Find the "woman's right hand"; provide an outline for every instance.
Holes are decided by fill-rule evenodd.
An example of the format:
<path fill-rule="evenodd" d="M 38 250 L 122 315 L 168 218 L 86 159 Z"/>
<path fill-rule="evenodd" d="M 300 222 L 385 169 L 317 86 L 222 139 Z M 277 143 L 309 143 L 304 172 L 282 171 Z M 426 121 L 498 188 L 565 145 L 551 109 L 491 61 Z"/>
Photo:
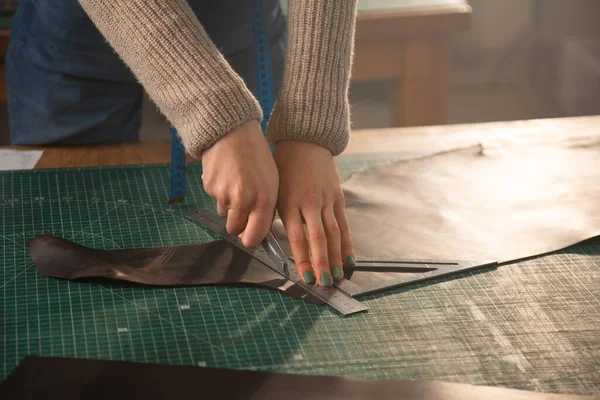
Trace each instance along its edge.
<path fill-rule="evenodd" d="M 202 153 L 203 179 L 205 191 L 217 201 L 218 214 L 227 217 L 227 233 L 239 236 L 246 247 L 258 247 L 270 230 L 274 217 L 279 185 L 278 170 L 268 144 L 258 121 L 249 121 L 234 129 Z"/>

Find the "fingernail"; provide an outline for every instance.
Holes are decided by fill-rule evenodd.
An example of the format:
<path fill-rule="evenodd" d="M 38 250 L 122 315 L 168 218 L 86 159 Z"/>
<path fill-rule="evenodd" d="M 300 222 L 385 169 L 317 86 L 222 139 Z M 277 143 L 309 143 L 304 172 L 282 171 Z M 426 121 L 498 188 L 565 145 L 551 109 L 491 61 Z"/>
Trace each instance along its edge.
<path fill-rule="evenodd" d="M 315 279 L 314 273 L 310 271 L 306 271 L 303 275 L 305 282 L 310 283 L 314 283 Z"/>
<path fill-rule="evenodd" d="M 356 264 L 355 259 L 351 256 L 347 256 L 346 260 L 346 264 L 349 265 L 354 265 Z"/>
<path fill-rule="evenodd" d="M 321 276 L 321 282 L 325 285 L 332 285 L 333 283 L 333 281 L 331 275 L 328 273 L 323 273 Z"/>
<path fill-rule="evenodd" d="M 341 271 L 339 267 L 336 266 L 331 269 L 331 273 L 333 277 L 334 278 L 338 279 L 342 277 Z"/>

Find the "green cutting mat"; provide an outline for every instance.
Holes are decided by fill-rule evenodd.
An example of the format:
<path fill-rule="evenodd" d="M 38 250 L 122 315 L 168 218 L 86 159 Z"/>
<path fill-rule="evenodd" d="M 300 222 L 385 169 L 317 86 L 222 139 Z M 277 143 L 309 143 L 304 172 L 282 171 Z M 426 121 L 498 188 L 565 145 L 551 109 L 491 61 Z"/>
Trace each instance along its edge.
<path fill-rule="evenodd" d="M 364 298 L 371 312 L 343 318 L 327 307 L 308 304 L 267 289 L 210 287 L 159 289 L 111 283 L 81 283 L 46 278 L 37 273 L 25 246 L 28 239 L 41 234 L 61 236 L 87 246 L 109 249 L 131 247 L 177 245 L 210 239 L 200 227 L 182 217 L 183 212 L 212 205 L 202 189 L 200 165 L 194 164 L 188 168 L 189 194 L 185 204 L 167 206 L 169 174 L 168 166 L 158 166 L 1 173 L 1 212 L 0 339 L 0 378 L 4 379 L 26 354 L 97 358 L 261 370 L 306 374 L 332 374 L 367 378 L 437 380 L 502 386 L 541 391 L 580 394 L 600 392 L 600 245 L 592 243 L 516 264 L 464 274 Z M 397 157 L 342 157 L 339 164 L 345 176 L 350 172 Z"/>

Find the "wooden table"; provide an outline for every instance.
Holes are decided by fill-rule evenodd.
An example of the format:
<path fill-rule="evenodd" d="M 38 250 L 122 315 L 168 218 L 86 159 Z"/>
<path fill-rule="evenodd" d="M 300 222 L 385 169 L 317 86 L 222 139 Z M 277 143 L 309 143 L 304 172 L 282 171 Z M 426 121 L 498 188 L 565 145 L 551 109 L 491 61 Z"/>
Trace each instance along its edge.
<path fill-rule="evenodd" d="M 449 44 L 452 34 L 467 29 L 470 21 L 471 8 L 465 0 L 371 0 L 360 2 L 356 25 L 355 55 L 353 69 L 353 80 L 357 82 L 379 80 L 391 80 L 393 84 L 393 92 L 390 102 L 391 126 L 418 126 L 443 124 L 447 122 L 448 102 Z"/>
<path fill-rule="evenodd" d="M 344 154 L 391 152 L 431 153 L 481 143 L 487 146 L 518 143 L 547 142 L 551 141 L 562 142 L 568 140 L 574 143 L 581 143 L 589 139 L 595 140 L 600 133 L 600 116 L 566 118 L 472 124 L 369 130 L 360 130 L 353 132 L 351 142 Z M 28 150 L 35 149 L 44 150 L 44 154 L 36 166 L 37 169 L 145 164 L 168 163 L 170 159 L 170 142 L 165 140 L 135 143 L 113 144 L 97 146 L 63 147 L 42 147 L 8 146 L 3 148 Z"/>

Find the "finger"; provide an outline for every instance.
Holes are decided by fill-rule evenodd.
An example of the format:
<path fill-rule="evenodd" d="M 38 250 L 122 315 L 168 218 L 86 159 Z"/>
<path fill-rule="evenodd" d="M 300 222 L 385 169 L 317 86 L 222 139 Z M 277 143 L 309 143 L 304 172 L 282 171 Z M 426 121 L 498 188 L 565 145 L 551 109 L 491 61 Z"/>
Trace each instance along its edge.
<path fill-rule="evenodd" d="M 227 217 L 228 211 L 228 207 L 221 202 L 217 202 L 217 211 L 218 215 L 223 217 Z"/>
<path fill-rule="evenodd" d="M 242 238 L 243 244 L 247 247 L 254 248 L 259 246 L 269 232 L 271 228 L 273 220 L 273 211 L 265 207 L 256 208 L 249 213 L 247 224 L 243 232 Z"/>
<path fill-rule="evenodd" d="M 304 229 L 301 216 L 299 210 L 294 213 L 289 213 L 285 215 L 281 215 L 281 218 L 288 237 L 288 240 L 296 266 L 298 273 L 304 281 L 311 284 L 315 283 L 315 277 L 309 255 L 308 247 L 308 243 Z"/>
<path fill-rule="evenodd" d="M 332 206 L 329 208 L 324 210 L 322 214 L 322 220 L 327 239 L 328 258 L 332 277 L 337 280 L 343 278 L 342 258 L 340 236 L 340 232 Z"/>
<path fill-rule="evenodd" d="M 329 286 L 333 284 L 333 280 L 331 275 L 328 254 L 327 239 L 321 215 L 321 209 L 307 209 L 302 211 L 306 222 L 308 233 L 308 238 L 312 259 L 313 269 L 317 277 L 317 282 L 323 286 Z"/>
<path fill-rule="evenodd" d="M 344 260 L 345 265 L 355 265 L 356 256 L 354 252 L 351 234 L 348 224 L 344 204 L 344 202 L 339 202 L 334 205 L 334 211 L 337 224 L 340 231 L 340 239 L 342 260 Z"/>
<path fill-rule="evenodd" d="M 238 235 L 244 231 L 246 227 L 248 222 L 249 216 L 248 209 L 239 207 L 237 208 L 232 208 L 228 210 L 226 228 L 228 233 L 232 235 Z"/>

